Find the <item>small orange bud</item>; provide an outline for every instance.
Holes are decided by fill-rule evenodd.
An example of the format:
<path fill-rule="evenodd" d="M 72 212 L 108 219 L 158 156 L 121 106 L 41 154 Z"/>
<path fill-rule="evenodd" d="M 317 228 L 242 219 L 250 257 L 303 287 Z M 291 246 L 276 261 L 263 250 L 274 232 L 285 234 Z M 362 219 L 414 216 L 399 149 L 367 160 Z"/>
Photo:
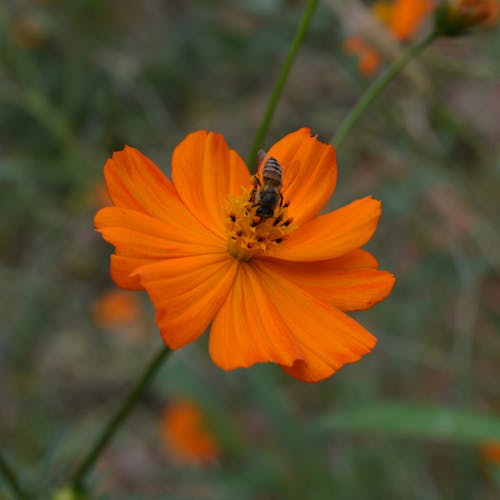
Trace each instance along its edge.
<path fill-rule="evenodd" d="M 500 465 L 500 442 L 487 442 L 482 445 L 481 449 L 481 453 L 483 458 L 486 463 Z"/>
<path fill-rule="evenodd" d="M 218 446 L 213 435 L 209 430 L 206 424 L 205 418 L 197 404 L 189 400 L 178 400 L 165 409 L 161 423 L 161 428 L 164 441 L 167 446 L 172 452 L 174 459 L 180 462 L 196 465 L 208 464 L 216 459 L 219 453 Z"/>
<path fill-rule="evenodd" d="M 117 327 L 122 327 L 139 319 L 141 314 L 139 300 L 131 293 L 117 290 L 113 290 L 104 294 L 96 300 L 92 307 L 93 319 L 98 326 L 105 329 L 111 329 Z"/>
<path fill-rule="evenodd" d="M 366 76 L 371 76 L 375 74 L 379 66 L 380 62 L 380 56 L 378 52 L 371 48 L 367 48 L 361 56 L 359 60 L 359 69 L 362 74 Z"/>
<path fill-rule="evenodd" d="M 351 36 L 345 40 L 343 47 L 346 53 L 358 56 L 358 69 L 361 74 L 368 77 L 376 73 L 380 63 L 380 57 L 378 52 L 367 44 L 361 37 L 355 36 Z"/>

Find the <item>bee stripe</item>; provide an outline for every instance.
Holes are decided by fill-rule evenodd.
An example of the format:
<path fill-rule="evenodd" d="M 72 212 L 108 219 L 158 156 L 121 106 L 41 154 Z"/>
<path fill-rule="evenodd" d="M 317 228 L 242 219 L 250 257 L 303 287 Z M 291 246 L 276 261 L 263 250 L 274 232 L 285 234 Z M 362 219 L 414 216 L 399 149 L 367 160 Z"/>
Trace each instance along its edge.
<path fill-rule="evenodd" d="M 276 159 L 271 156 L 266 162 L 264 166 L 263 172 L 263 176 L 264 182 L 269 181 L 273 181 L 281 184 L 282 176 L 282 170 L 280 165 Z"/>

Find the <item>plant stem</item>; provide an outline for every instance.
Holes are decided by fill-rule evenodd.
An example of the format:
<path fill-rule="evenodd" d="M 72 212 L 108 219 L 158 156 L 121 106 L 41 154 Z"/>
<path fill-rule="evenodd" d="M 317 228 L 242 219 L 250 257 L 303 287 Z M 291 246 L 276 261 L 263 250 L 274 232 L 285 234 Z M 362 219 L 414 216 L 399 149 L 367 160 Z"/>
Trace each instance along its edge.
<path fill-rule="evenodd" d="M 388 70 L 373 82 L 359 100 L 355 106 L 347 116 L 341 123 L 331 141 L 336 148 L 339 148 L 346 136 L 367 108 L 410 61 L 416 57 L 422 52 L 439 36 L 437 32 L 433 32 L 420 42 L 407 50 Z"/>
<path fill-rule="evenodd" d="M 157 372 L 165 358 L 170 354 L 171 350 L 166 346 L 163 346 L 154 356 L 148 365 L 140 378 L 134 386 L 118 410 L 111 419 L 103 430 L 99 437 L 78 468 L 73 477 L 73 487 L 75 491 L 80 492 L 84 490 L 86 477 L 90 472 L 102 452 L 119 428 L 149 383 Z"/>
<path fill-rule="evenodd" d="M 0 473 L 4 478 L 5 482 L 10 488 L 15 498 L 20 500 L 24 500 L 28 498 L 25 493 L 24 493 L 14 472 L 8 464 L 3 456 L 0 453 Z"/>
<path fill-rule="evenodd" d="M 255 170 L 255 163 L 258 151 L 261 147 L 280 96 L 287 79 L 293 63 L 309 25 L 314 11 L 319 0 L 309 0 L 303 14 L 286 58 L 268 102 L 267 107 L 256 134 L 254 140 L 251 152 L 249 156 L 247 166 L 253 174 Z"/>

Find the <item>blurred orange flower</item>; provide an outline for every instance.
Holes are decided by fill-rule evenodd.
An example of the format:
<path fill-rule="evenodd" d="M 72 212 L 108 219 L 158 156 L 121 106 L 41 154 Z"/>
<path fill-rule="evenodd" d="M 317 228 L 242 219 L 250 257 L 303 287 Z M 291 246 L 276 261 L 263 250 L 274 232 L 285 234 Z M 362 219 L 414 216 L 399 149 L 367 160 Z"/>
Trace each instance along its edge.
<path fill-rule="evenodd" d="M 390 31 L 395 38 L 402 41 L 408 40 L 414 37 L 420 27 L 422 21 L 434 10 L 435 2 L 431 0 L 395 0 L 392 5 L 391 12 L 387 24 Z"/>
<path fill-rule="evenodd" d="M 392 2 L 385 0 L 379 0 L 372 4 L 371 10 L 377 19 L 385 26 L 396 40 L 405 41 L 412 39 L 416 34 L 425 18 L 433 11 L 435 4 L 434 0 L 395 0 Z M 365 76 L 371 76 L 376 73 L 380 64 L 380 53 L 368 43 L 365 39 L 360 36 L 352 36 L 347 38 L 344 44 L 344 50 L 348 53 L 357 55 L 359 60 L 358 67 L 360 73 Z"/>
<path fill-rule="evenodd" d="M 222 135 L 200 131 L 188 135 L 175 149 L 172 160 L 172 182 L 144 155 L 130 147 L 114 154 L 103 169 L 113 205 L 100 210 L 95 217 L 96 229 L 117 249 L 111 260 L 111 276 L 120 287 L 133 290 L 145 289 L 156 307 L 156 321 L 165 342 L 174 350 L 197 339 L 211 323 L 209 350 L 214 363 L 226 370 L 250 366 L 259 362 L 277 363 L 290 375 L 304 381 L 315 382 L 330 376 L 346 363 L 355 362 L 375 346 L 376 338 L 343 312 L 367 309 L 388 296 L 394 284 L 393 274 L 378 270 L 378 261 L 369 253 L 359 248 L 373 236 L 381 211 L 381 202 L 366 197 L 324 215 L 317 215 L 335 190 L 337 172 L 334 148 L 310 136 L 310 130 L 304 128 L 288 135 L 273 146 L 268 154 L 283 165 L 283 202 L 277 205 L 271 217 L 260 217 L 249 172 L 240 156 L 228 147 Z M 262 180 L 262 164 L 257 174 Z"/>
<path fill-rule="evenodd" d="M 378 0 L 371 5 L 371 10 L 377 19 L 387 26 L 390 24 L 392 14 L 393 6 L 392 2 L 385 0 Z"/>
<path fill-rule="evenodd" d="M 481 450 L 481 454 L 483 458 L 487 463 L 500 465 L 500 442 L 489 442 L 482 445 Z"/>
<path fill-rule="evenodd" d="M 376 50 L 372 48 L 360 37 L 353 36 L 346 39 L 344 45 L 344 50 L 349 54 L 358 55 L 358 69 L 361 74 L 367 76 L 372 76 L 378 69 L 380 61 L 380 55 Z"/>
<path fill-rule="evenodd" d="M 481 25 L 489 27 L 494 26 L 498 19 L 500 12 L 500 4 L 498 0 L 446 0 L 439 8 L 437 14 L 437 27 L 443 34 L 452 36 L 462 34 L 475 25 Z"/>
<path fill-rule="evenodd" d="M 93 304 L 92 310 L 95 323 L 102 328 L 107 328 L 120 327 L 137 321 L 140 316 L 140 306 L 136 297 L 130 293 L 117 290 L 113 290 L 105 293 Z"/>
<path fill-rule="evenodd" d="M 171 451 L 174 458 L 181 462 L 193 464 L 203 464 L 215 460 L 219 453 L 217 442 L 207 428 L 204 417 L 201 412 L 200 408 L 193 402 L 185 400 L 181 400 L 174 403 L 166 408 L 163 414 L 161 425 L 162 434 L 165 444 Z"/>

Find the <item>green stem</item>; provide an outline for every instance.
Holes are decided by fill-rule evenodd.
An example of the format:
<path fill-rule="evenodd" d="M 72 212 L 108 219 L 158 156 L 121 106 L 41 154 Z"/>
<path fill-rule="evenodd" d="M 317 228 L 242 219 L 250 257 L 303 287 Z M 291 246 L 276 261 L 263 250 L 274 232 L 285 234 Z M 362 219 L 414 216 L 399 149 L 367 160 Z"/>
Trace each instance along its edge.
<path fill-rule="evenodd" d="M 261 148 L 278 101 L 287 79 L 293 63 L 309 25 L 314 11 L 319 0 L 309 0 L 307 4 L 291 45 L 289 51 L 279 75 L 272 93 L 269 99 L 266 110 L 262 119 L 254 140 L 251 152 L 249 156 L 247 165 L 253 174 L 255 170 L 255 164 L 258 150 Z"/>
<path fill-rule="evenodd" d="M 137 401 L 164 361 L 171 351 L 167 346 L 163 346 L 154 356 L 138 381 L 132 389 L 118 410 L 111 419 L 103 430 L 99 437 L 78 468 L 73 477 L 73 487 L 76 492 L 83 492 L 84 488 L 86 477 L 90 472 L 102 452 L 119 428 Z"/>
<path fill-rule="evenodd" d="M 439 36 L 437 32 L 433 32 L 420 42 L 406 51 L 386 72 L 376 79 L 359 100 L 355 106 L 347 116 L 341 123 L 337 131 L 334 135 L 331 141 L 336 148 L 339 148 L 348 133 L 371 103 L 399 73 L 408 63 L 422 52 Z"/>
<path fill-rule="evenodd" d="M 18 480 L 14 472 L 10 467 L 3 456 L 0 453 L 0 473 L 4 478 L 5 482 L 10 488 L 15 498 L 20 500 L 24 500 L 28 498 L 21 488 Z"/>

